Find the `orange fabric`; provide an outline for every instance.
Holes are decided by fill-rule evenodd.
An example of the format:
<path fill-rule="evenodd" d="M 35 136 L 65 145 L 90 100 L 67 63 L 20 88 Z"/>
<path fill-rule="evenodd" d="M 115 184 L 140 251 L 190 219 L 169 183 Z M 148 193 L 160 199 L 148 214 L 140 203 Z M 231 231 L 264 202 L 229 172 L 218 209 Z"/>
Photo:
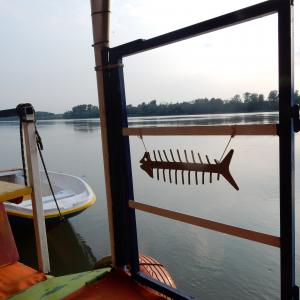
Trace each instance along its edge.
<path fill-rule="evenodd" d="M 4 300 L 18 292 L 19 292 L 41 281 L 46 280 L 45 274 L 35 270 L 22 264 L 22 263 L 17 262 L 12 264 L 0 267 L 0 300 Z"/>
<path fill-rule="evenodd" d="M 0 267 L 4 265 L 7 265 L 15 262 L 18 261 L 19 257 L 17 249 L 15 243 L 14 239 L 9 222 L 7 216 L 4 205 L 3 203 L 0 203 Z"/>
<path fill-rule="evenodd" d="M 112 271 L 95 283 L 87 285 L 81 288 L 77 291 L 66 297 L 62 299 L 65 300 L 106 300 L 165 300 L 165 299 L 147 290 L 142 286 L 135 282 L 130 276 L 123 272 L 119 271 Z"/>

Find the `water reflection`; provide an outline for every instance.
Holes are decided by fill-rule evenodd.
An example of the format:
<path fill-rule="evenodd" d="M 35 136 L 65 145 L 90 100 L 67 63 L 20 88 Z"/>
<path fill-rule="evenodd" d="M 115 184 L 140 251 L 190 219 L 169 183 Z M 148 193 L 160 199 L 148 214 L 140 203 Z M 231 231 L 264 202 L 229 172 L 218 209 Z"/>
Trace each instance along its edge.
<path fill-rule="evenodd" d="M 150 117 L 141 117 L 129 118 L 129 127 L 136 127 L 141 126 L 145 127 L 150 126 L 185 126 L 206 125 L 237 124 L 237 123 L 242 124 L 258 123 L 263 124 L 270 123 L 274 123 L 278 122 L 278 113 L 271 112 L 273 113 L 260 113 L 230 114 L 219 114 L 201 115 L 179 116 L 172 116 Z"/>
<path fill-rule="evenodd" d="M 3 128 L 7 127 L 8 128 L 15 127 L 19 126 L 19 121 L 1 121 L 0 119 L 0 127 Z"/>
<path fill-rule="evenodd" d="M 274 123 L 278 122 L 278 112 L 271 112 L 269 113 L 255 113 L 233 114 L 216 114 L 194 115 L 164 116 L 138 117 L 132 117 L 128 118 L 129 127 L 137 127 L 141 126 L 145 127 L 150 126 L 184 126 L 207 125 L 236 124 L 242 124 L 259 123 L 261 124 Z M 100 129 L 100 123 L 98 118 L 94 118 L 92 119 L 45 120 L 38 120 L 38 127 L 44 127 L 62 124 L 72 126 L 75 131 L 84 132 L 92 132 Z M 0 121 L 0 127 L 6 127 L 19 126 L 19 121 Z"/>
<path fill-rule="evenodd" d="M 137 212 L 137 228 L 139 236 L 139 250 L 156 258 L 164 264 L 173 276 L 178 287 L 202 299 L 208 300 L 221 298 L 225 300 L 279 299 L 280 273 L 280 253 L 277 249 L 216 233 L 142 212 Z M 218 222 L 278 236 L 280 232 L 278 172 L 278 137 L 238 136 L 232 140 L 230 146 L 236 151 L 229 168 L 240 188 L 238 193 L 221 176 L 220 181 L 209 184 L 209 174 L 205 174 L 205 185 L 202 185 L 202 174 L 198 176 L 199 186 L 192 184 L 196 179 L 191 172 L 191 184 L 188 186 L 188 173 L 184 177 L 185 184 L 181 185 L 181 174 L 178 175 L 178 184 L 164 184 L 163 180 L 157 181 L 149 177 L 140 167 L 140 161 L 145 149 L 139 137 L 130 137 L 132 169 L 135 199 L 159 207 L 213 220 Z M 60 120 L 39 122 L 40 133 L 47 147 L 46 155 L 47 163 L 50 169 L 80 176 L 86 174 L 86 180 L 93 188 L 97 196 L 96 204 L 66 224 L 62 223 L 48 232 L 52 267 L 56 275 L 86 270 L 93 266 L 95 260 L 109 254 L 110 250 L 102 156 L 99 138 L 99 119 L 87 120 Z M 261 113 L 259 114 L 235 114 L 130 118 L 129 126 L 215 125 L 220 124 L 273 123 L 278 121 L 277 113 Z M 184 158 L 184 149 L 188 151 L 189 161 L 192 161 L 190 149 L 204 155 L 209 155 L 209 159 L 220 159 L 230 136 L 213 137 L 209 136 L 148 136 L 143 138 L 148 150 L 159 149 L 178 149 Z M 18 122 L 14 122 L 13 126 L 0 124 L 1 138 L 6 141 L 2 146 L 1 153 L 4 158 L 1 163 L 2 169 L 16 166 L 16 157 L 20 157 L 19 150 Z M 22 261 L 31 265 L 35 264 L 35 252 L 33 231 L 17 230 L 16 238 Z M 300 211 L 300 186 L 299 160 L 300 137 L 296 136 L 295 142 L 296 150 L 296 229 L 299 228 L 298 219 Z M 297 246 L 296 255 L 297 285 L 299 284 L 300 264 L 300 252 Z M 296 230 L 296 241 L 300 240 L 299 231 Z M 166 170 L 165 179 L 169 181 L 169 174 Z M 159 177 L 163 179 L 162 170 Z M 63 145 L 63 149 L 57 145 Z"/>
<path fill-rule="evenodd" d="M 96 130 L 99 130 L 100 126 L 100 124 L 99 119 L 81 119 L 77 120 L 73 119 L 71 120 L 64 120 L 64 124 L 71 126 L 72 126 L 75 131 L 83 132 L 87 133 L 88 132 L 92 132 Z"/>
<path fill-rule="evenodd" d="M 47 227 L 47 232 L 51 269 L 51 274 L 56 276 L 85 271 L 85 270 L 89 270 L 96 264 L 96 259 L 92 252 L 91 248 L 86 243 L 84 239 L 75 231 L 70 223 L 67 221 L 51 227 Z M 21 225 L 12 224 L 12 228 L 17 246 L 20 255 L 20 259 L 24 264 L 32 266 L 36 268 L 37 266 L 37 262 L 35 246 L 35 238 L 33 224 Z"/>

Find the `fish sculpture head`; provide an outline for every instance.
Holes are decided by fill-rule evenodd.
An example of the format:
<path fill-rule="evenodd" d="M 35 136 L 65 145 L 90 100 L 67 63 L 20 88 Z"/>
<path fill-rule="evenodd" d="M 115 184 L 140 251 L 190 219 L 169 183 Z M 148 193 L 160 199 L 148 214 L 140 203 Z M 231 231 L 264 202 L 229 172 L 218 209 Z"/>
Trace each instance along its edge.
<path fill-rule="evenodd" d="M 140 168 L 146 172 L 149 176 L 153 178 L 153 169 L 151 163 L 152 162 L 149 152 L 145 152 L 144 155 L 140 161 L 141 165 L 140 164 Z"/>

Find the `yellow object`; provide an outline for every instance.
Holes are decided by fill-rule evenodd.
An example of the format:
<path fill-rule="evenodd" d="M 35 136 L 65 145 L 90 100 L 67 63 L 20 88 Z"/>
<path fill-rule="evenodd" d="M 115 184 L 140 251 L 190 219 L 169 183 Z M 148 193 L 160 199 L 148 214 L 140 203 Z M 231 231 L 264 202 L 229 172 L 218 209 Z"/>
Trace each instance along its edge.
<path fill-rule="evenodd" d="M 70 209 L 66 209 L 62 211 L 61 210 L 61 215 L 63 216 L 75 213 L 83 210 L 91 206 L 96 202 L 96 199 L 95 194 L 92 199 L 87 203 L 81 206 L 74 208 Z M 32 214 L 28 214 L 21 212 L 10 211 L 6 214 L 24 218 L 31 219 L 33 218 Z M 58 211 L 57 213 L 49 214 L 45 214 L 45 219 L 51 218 L 60 217 L 60 215 Z"/>
<path fill-rule="evenodd" d="M 23 197 L 24 196 L 28 194 L 31 194 L 32 190 L 31 187 L 29 187 L 22 185 L 1 181 L 0 182 L 0 203 L 3 202 L 12 200 Z"/>

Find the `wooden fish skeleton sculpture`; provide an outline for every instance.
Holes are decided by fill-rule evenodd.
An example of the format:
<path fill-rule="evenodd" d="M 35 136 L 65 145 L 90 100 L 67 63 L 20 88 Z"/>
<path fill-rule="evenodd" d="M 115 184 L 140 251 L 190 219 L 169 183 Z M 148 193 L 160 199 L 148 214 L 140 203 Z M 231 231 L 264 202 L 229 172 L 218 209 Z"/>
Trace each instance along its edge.
<path fill-rule="evenodd" d="M 168 170 L 169 174 L 169 180 L 172 184 L 172 176 L 171 171 L 174 170 L 175 172 L 175 182 L 177 185 L 177 172 L 181 171 L 182 184 L 184 184 L 184 172 L 187 171 L 188 173 L 188 185 L 191 182 L 190 175 L 191 172 L 195 172 L 195 181 L 198 185 L 198 172 L 202 172 L 202 184 L 204 184 L 204 178 L 205 173 L 210 173 L 210 183 L 212 183 L 212 174 L 215 173 L 217 174 L 217 180 L 219 180 L 221 174 L 237 191 L 239 188 L 231 174 L 230 175 L 229 167 L 234 151 L 232 148 L 221 162 L 214 159 L 214 163 L 211 163 L 207 155 L 206 156 L 207 163 L 203 162 L 199 153 L 198 154 L 199 162 L 196 162 L 195 157 L 193 152 L 191 150 L 192 162 L 188 161 L 187 151 L 184 149 L 185 158 L 185 162 L 181 159 L 180 155 L 179 150 L 177 150 L 178 160 L 180 161 L 175 161 L 172 150 L 170 150 L 171 159 L 168 158 L 165 149 L 163 152 L 165 159 L 164 161 L 159 150 L 158 151 L 159 161 L 157 158 L 156 153 L 157 152 L 153 151 L 154 160 L 151 160 L 150 153 L 146 151 L 143 157 L 140 161 L 141 165 L 140 164 L 141 169 L 145 171 L 149 176 L 153 178 L 154 169 L 158 170 L 157 171 L 157 178 L 159 181 L 159 170 L 163 170 L 163 178 L 165 182 L 166 180 L 165 171 Z"/>

